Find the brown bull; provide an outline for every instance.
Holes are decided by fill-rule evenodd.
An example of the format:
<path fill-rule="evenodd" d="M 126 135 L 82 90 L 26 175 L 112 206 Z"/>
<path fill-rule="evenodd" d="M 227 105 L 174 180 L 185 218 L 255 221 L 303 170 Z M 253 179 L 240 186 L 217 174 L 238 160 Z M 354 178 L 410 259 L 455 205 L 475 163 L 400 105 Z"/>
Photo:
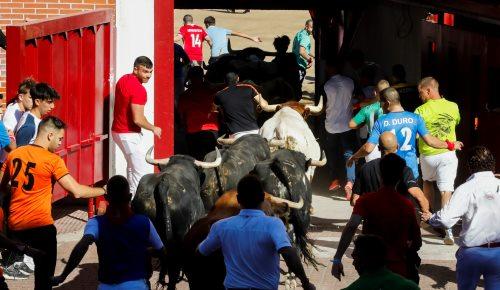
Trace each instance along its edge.
<path fill-rule="evenodd" d="M 216 222 L 225 218 L 237 215 L 241 209 L 237 200 L 237 194 L 236 190 L 232 190 L 225 193 L 219 198 L 210 212 L 194 224 L 186 235 L 184 239 L 185 260 L 184 269 L 191 290 L 204 289 L 225 289 L 223 283 L 226 272 L 222 253 L 219 251 L 207 257 L 202 256 L 196 253 L 197 246 L 208 236 L 211 226 Z M 265 192 L 265 199 L 260 208 L 268 215 L 280 216 L 284 214 L 291 208 L 300 208 L 304 205 L 302 199 L 298 202 L 293 202 L 273 196 Z"/>

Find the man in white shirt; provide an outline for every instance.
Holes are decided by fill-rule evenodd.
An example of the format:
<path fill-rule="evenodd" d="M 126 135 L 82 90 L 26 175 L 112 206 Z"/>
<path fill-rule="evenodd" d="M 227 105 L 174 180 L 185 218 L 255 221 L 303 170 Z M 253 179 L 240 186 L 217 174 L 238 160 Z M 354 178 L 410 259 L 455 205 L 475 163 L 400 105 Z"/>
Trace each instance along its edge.
<path fill-rule="evenodd" d="M 352 115 L 352 97 L 354 89 L 354 84 L 351 78 L 340 75 L 342 64 L 339 60 L 327 62 L 326 72 L 331 78 L 324 84 L 324 91 L 327 99 L 326 112 L 325 128 L 327 132 L 327 158 L 333 178 L 329 190 L 334 190 L 340 187 L 340 180 L 346 175 L 346 182 L 345 186 L 346 194 L 346 199 L 350 201 L 350 197 L 355 178 L 355 164 L 350 167 L 346 166 L 346 162 L 357 149 L 357 140 L 355 130 L 350 129 L 349 125 Z"/>
<path fill-rule="evenodd" d="M 33 106 L 33 102 L 30 93 L 30 89 L 36 85 L 36 83 L 32 78 L 28 78 L 19 84 L 16 98 L 13 98 L 11 102 L 8 103 L 2 120 L 7 130 L 13 133 L 18 123 L 25 111 L 29 111 Z"/>
<path fill-rule="evenodd" d="M 457 279 L 458 289 L 475 289 L 482 274 L 484 278 L 486 290 L 500 289 L 500 180 L 495 177 L 494 172 L 496 163 L 493 155 L 486 147 L 478 146 L 473 148 L 468 162 L 468 166 L 472 174 L 467 181 L 456 189 L 449 202 L 443 209 L 433 215 L 427 214 L 422 215 L 422 220 L 428 220 L 431 225 L 451 228 L 458 220 L 462 218 L 462 229 L 458 242 L 460 247 L 456 254 L 457 260 Z"/>

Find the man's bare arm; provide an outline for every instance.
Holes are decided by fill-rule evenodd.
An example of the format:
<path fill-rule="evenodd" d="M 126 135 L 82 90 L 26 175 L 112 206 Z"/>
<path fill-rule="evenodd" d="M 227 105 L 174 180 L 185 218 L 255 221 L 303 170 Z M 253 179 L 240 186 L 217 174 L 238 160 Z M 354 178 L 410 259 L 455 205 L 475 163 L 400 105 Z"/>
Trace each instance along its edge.
<path fill-rule="evenodd" d="M 181 34 L 177 34 L 174 38 L 174 42 L 175 42 L 179 41 L 183 39 L 183 36 Z"/>
<path fill-rule="evenodd" d="M 142 128 L 153 132 L 157 137 L 161 137 L 161 128 L 155 126 L 149 122 L 146 118 L 144 114 L 144 105 L 132 104 L 131 106 L 134 124 Z"/>
<path fill-rule="evenodd" d="M 429 202 L 422 191 L 419 187 L 413 187 L 408 189 L 408 193 L 416 199 L 420 206 L 422 210 L 422 212 L 426 213 L 430 212 L 430 207 Z"/>
<path fill-rule="evenodd" d="M 231 34 L 232 36 L 236 36 L 244 38 L 251 40 L 255 42 L 261 42 L 263 41 L 259 38 L 261 37 L 252 37 L 244 33 L 238 32 L 236 31 L 232 31 Z"/>
<path fill-rule="evenodd" d="M 91 187 L 79 184 L 69 173 L 58 180 L 58 183 L 66 190 L 71 193 L 76 198 L 90 198 L 100 196 L 105 194 L 105 189 L 98 187 Z"/>

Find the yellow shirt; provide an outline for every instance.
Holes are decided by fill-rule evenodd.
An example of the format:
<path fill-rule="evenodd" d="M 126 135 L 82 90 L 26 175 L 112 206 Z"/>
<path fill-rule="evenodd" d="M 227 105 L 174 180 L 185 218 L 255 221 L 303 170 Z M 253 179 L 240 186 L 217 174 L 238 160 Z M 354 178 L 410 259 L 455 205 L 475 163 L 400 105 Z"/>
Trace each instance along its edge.
<path fill-rule="evenodd" d="M 447 140 L 452 141 L 456 141 L 456 137 L 455 128 L 460 121 L 460 115 L 457 103 L 449 101 L 444 98 L 433 100 L 429 100 L 415 110 L 415 113 L 422 117 L 430 134 L 443 141 Z M 448 152 L 448 149 L 436 149 L 426 144 L 421 137 L 419 140 L 418 145 L 420 154 L 427 156 Z"/>

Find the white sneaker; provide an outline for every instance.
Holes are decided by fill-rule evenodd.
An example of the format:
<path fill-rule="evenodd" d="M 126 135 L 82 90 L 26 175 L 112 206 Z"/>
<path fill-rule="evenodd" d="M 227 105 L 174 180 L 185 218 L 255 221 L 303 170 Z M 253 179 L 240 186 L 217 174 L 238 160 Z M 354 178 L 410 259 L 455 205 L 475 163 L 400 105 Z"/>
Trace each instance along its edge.
<path fill-rule="evenodd" d="M 447 245 L 454 245 L 454 240 L 453 235 L 451 227 L 450 229 L 446 229 L 446 234 L 444 238 L 444 244 Z"/>

